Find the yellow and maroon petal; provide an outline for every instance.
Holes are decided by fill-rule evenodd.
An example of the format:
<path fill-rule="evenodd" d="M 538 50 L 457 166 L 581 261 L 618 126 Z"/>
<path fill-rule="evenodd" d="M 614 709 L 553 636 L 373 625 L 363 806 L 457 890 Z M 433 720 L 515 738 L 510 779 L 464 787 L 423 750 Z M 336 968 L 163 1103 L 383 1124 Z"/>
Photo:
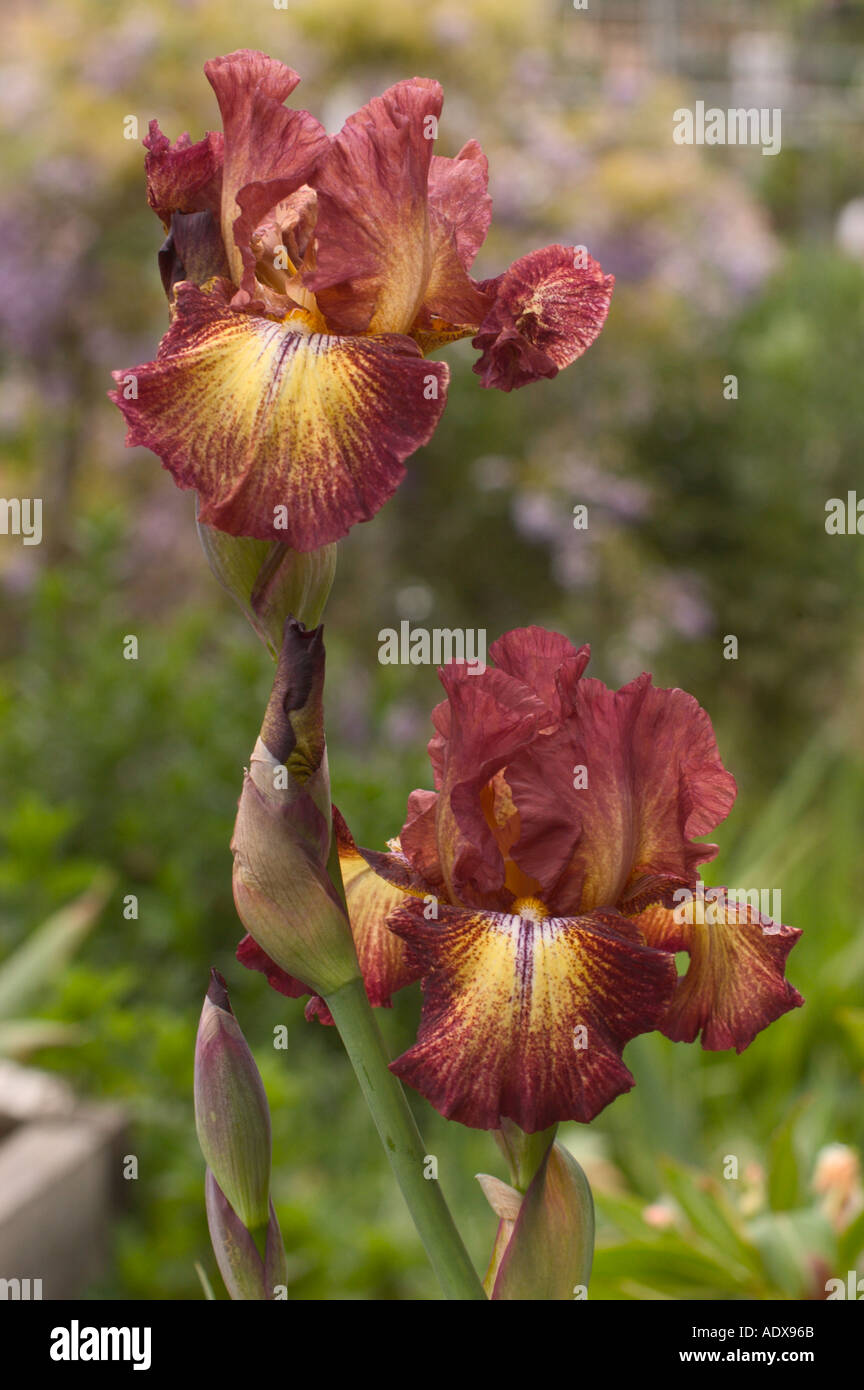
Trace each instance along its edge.
<path fill-rule="evenodd" d="M 173 213 L 211 212 L 219 220 L 221 201 L 223 152 L 223 138 L 221 132 L 211 132 L 194 145 L 186 132 L 172 146 L 159 127 L 156 119 L 150 121 L 148 135 L 142 140 L 146 149 L 145 164 L 148 202 L 168 230 Z"/>
<path fill-rule="evenodd" d="M 472 343 L 483 355 L 472 369 L 482 377 L 482 385 L 508 391 L 543 377 L 552 377 L 583 354 L 599 335 L 607 316 L 615 278 L 604 274 L 599 264 L 580 249 L 554 245 L 521 257 L 499 278 L 480 287 L 495 293 L 494 301 Z"/>
<path fill-rule="evenodd" d="M 243 274 L 245 245 L 260 218 L 281 200 L 308 181 L 308 177 L 329 148 L 330 139 L 323 127 L 306 111 L 286 108 L 283 104 L 300 81 L 297 73 L 279 61 L 254 50 L 241 50 L 205 63 L 204 71 L 216 95 L 222 117 L 224 136 L 224 168 L 221 204 L 221 229 L 235 284 L 239 285 Z"/>
<path fill-rule="evenodd" d="M 368 997 L 374 1007 L 390 1007 L 392 994 L 419 978 L 416 970 L 408 967 L 404 942 L 387 928 L 388 917 L 405 902 L 405 892 L 393 886 L 371 868 L 357 846 L 341 814 L 334 806 L 333 822 L 338 844 L 340 865 L 348 904 L 351 927 Z"/>
<path fill-rule="evenodd" d="M 318 196 L 317 267 L 306 280 L 330 326 L 345 333 L 407 333 L 416 318 L 431 271 L 431 245 L 427 187 L 434 136 L 442 105 L 441 85 L 428 79 L 415 78 L 398 83 L 349 118 L 312 180 Z"/>
<path fill-rule="evenodd" d="M 227 308 L 230 287 L 222 280 L 205 292 L 186 282 L 177 286 L 176 315 L 155 362 L 115 375 L 117 382 L 136 379 L 137 398 L 125 400 L 126 390 L 111 393 L 128 422 L 127 444 L 147 446 L 160 456 L 180 487 L 199 490 L 200 521 L 232 534 L 281 541 L 300 551 L 311 550 L 343 537 L 354 523 L 370 519 L 391 496 L 404 474 L 403 461 L 430 438 L 444 408 L 448 370 L 444 364 L 424 361 L 412 341 L 403 337 L 347 338 L 297 331 L 287 324 Z"/>
<path fill-rule="evenodd" d="M 703 1049 L 744 1051 L 760 1031 L 787 1012 L 803 1004 L 803 998 L 784 977 L 787 958 L 802 932 L 764 916 L 755 908 L 724 889 L 707 890 L 706 900 L 696 899 L 691 912 L 694 921 L 680 922 L 684 910 L 655 905 L 633 918 L 650 943 L 662 949 L 685 950 L 690 954 L 689 969 L 680 980 L 660 1028 L 673 1041 L 693 1042 L 700 1033 Z"/>
<path fill-rule="evenodd" d="M 395 1073 L 422 1093 L 445 1116 L 480 1129 L 497 1128 L 505 1116 L 529 1134 L 564 1120 L 590 1121 L 617 1095 L 631 1088 L 634 1080 L 620 1057 L 624 1045 L 637 1034 L 656 1028 L 675 987 L 674 957 L 648 947 L 632 924 L 612 912 L 567 919 L 540 916 L 536 907 L 509 915 L 442 908 L 437 923 L 425 922 L 417 904 L 408 904 L 391 917 L 391 927 L 406 939 L 409 961 L 423 973 L 424 1004 L 417 1044 L 391 1065 Z"/>
<path fill-rule="evenodd" d="M 558 685 L 565 707 L 563 724 L 524 748 L 508 765 L 505 774 L 521 819 L 521 835 L 511 854 L 523 871 L 537 879 L 556 910 L 572 912 L 612 906 L 631 913 L 661 896 L 668 901 L 676 886 L 695 883 L 696 866 L 716 854 L 716 846 L 693 842 L 727 816 L 736 795 L 735 781 L 721 763 L 709 718 L 694 699 L 682 691 L 655 689 L 646 674 L 616 692 L 589 677 Z"/>

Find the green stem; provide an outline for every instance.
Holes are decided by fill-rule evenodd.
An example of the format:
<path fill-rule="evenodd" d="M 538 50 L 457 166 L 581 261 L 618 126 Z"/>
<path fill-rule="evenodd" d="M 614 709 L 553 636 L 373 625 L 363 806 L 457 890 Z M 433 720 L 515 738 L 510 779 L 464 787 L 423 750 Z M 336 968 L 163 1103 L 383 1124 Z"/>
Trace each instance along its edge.
<path fill-rule="evenodd" d="M 390 1072 L 386 1050 L 361 979 L 354 980 L 327 996 L 326 1000 L 377 1128 L 395 1176 L 446 1298 L 477 1301 L 486 1297 L 436 1179 L 423 1176 L 428 1163 L 423 1142 L 398 1079 Z"/>

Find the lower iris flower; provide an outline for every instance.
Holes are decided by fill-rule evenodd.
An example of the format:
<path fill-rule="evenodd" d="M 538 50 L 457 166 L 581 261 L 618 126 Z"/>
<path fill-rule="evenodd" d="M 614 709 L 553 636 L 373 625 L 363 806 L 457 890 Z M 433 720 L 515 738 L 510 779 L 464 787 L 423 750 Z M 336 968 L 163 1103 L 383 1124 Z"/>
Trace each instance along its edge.
<path fill-rule="evenodd" d="M 706 1049 L 745 1048 L 766 1025 L 804 1001 L 784 978 L 785 959 L 801 933 L 730 899 L 723 912 L 686 913 L 681 900 L 700 891 L 699 865 L 715 856 L 717 846 L 700 842 L 731 810 L 737 786 L 721 760 L 708 715 L 688 693 L 654 687 L 645 673 L 616 692 L 584 674 L 590 650 L 535 626 L 508 633 L 489 648 L 496 666 L 479 676 L 457 663 L 440 671 L 447 698 L 432 713 L 436 732 L 429 745 L 436 790 L 413 792 L 404 829 L 388 853 L 361 851 L 370 873 L 349 909 L 363 924 L 365 964 L 373 967 L 373 1003 L 411 979 L 422 979 L 424 1003 L 417 1041 L 392 1067 L 446 1116 L 476 1127 L 497 1129 L 508 1118 L 529 1134 L 564 1120 L 588 1121 L 634 1083 L 621 1055 L 627 1041 L 657 1028 L 673 1040 L 701 1040 Z M 675 952 L 690 953 L 688 973 L 678 979 Z M 375 894 L 378 909 L 370 915 L 362 910 Z"/>

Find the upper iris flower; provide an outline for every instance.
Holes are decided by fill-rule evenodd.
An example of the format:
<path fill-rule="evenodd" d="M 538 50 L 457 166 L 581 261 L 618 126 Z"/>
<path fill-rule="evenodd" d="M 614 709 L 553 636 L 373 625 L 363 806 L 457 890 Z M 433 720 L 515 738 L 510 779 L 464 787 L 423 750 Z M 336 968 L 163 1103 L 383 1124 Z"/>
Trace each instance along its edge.
<path fill-rule="evenodd" d="M 417 1043 L 392 1066 L 448 1117 L 481 1128 L 499 1128 L 503 1116 L 530 1133 L 562 1120 L 588 1121 L 634 1082 L 621 1057 L 623 1046 L 637 1034 L 658 1028 L 674 1041 L 701 1038 L 704 1048 L 745 1048 L 767 1024 L 804 1001 L 784 978 L 785 961 L 800 932 L 732 904 L 716 923 L 707 909 L 688 924 L 680 907 L 682 890 L 698 893 L 698 865 L 714 857 L 717 846 L 695 842 L 727 816 L 736 795 L 735 781 L 722 765 L 708 715 L 682 690 L 656 689 L 645 673 L 618 691 L 583 676 L 590 649 L 574 647 L 560 634 L 529 628 L 510 632 L 489 648 L 496 665 L 478 677 L 456 663 L 440 672 L 447 698 L 432 714 L 436 732 L 429 746 L 437 790 L 412 793 L 405 828 L 389 854 L 361 851 L 377 877 L 405 896 L 393 911 L 381 894 L 372 939 L 366 922 L 365 958 L 382 961 L 393 932 L 406 943 L 402 960 L 390 958 L 390 987 L 421 977 L 425 1000 Z M 674 953 L 690 952 L 689 970 L 678 980 Z M 363 894 L 371 901 L 374 875 Z"/>
<path fill-rule="evenodd" d="M 590 347 L 605 322 L 613 281 L 588 254 L 558 245 L 528 254 L 495 279 L 477 283 L 468 272 L 489 228 L 486 157 L 473 139 L 452 159 L 432 155 L 443 98 L 438 82 L 417 78 L 400 82 L 357 112 L 334 138 L 307 112 L 283 106 L 300 79 L 289 67 L 258 52 L 243 50 L 204 65 L 220 107 L 224 129 L 193 145 L 186 134 L 172 147 L 154 120 L 145 143 L 149 201 L 169 233 L 159 259 L 173 320 L 155 361 L 114 375 L 121 387 L 111 394 L 128 421 L 127 444 L 151 447 L 181 486 L 199 492 L 199 520 L 231 534 L 285 542 L 297 550 L 311 550 L 344 536 L 355 522 L 371 519 L 401 482 L 404 460 L 432 436 L 445 404 L 449 368 L 422 355 L 444 343 L 470 335 L 483 354 L 475 367 L 485 385 L 507 390 L 556 373 Z"/>

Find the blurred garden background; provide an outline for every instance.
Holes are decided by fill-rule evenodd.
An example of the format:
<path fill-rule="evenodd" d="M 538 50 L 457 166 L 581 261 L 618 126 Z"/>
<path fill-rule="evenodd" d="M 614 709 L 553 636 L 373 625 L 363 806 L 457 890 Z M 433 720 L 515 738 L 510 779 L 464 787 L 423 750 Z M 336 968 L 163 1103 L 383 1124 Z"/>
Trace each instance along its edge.
<path fill-rule="evenodd" d="M 240 931 L 231 900 L 229 840 L 244 762 L 256 737 L 273 670 L 266 652 L 209 573 L 195 534 L 194 505 L 145 450 L 126 451 L 122 418 L 106 399 L 111 369 L 149 360 L 168 320 L 155 257 L 163 232 L 146 204 L 141 143 L 123 138 L 128 115 L 198 139 L 219 120 L 203 61 L 239 47 L 260 47 L 301 72 L 297 99 L 335 132 L 348 114 L 392 82 L 417 73 L 445 84 L 439 153 L 477 137 L 490 159 L 494 228 L 474 270 L 481 279 L 544 243 L 584 244 L 618 280 L 607 328 L 583 361 L 556 379 L 507 396 L 480 389 L 468 343 L 446 350 L 453 378 L 443 423 L 391 504 L 344 542 L 327 616 L 329 740 L 334 796 L 362 844 L 379 847 L 400 828 L 409 791 L 432 784 L 424 750 L 439 689 L 434 669 L 378 665 L 378 631 L 402 620 L 499 632 L 534 621 L 593 644 L 592 673 L 617 686 L 647 668 L 657 683 L 689 689 L 708 710 L 740 792 L 709 881 L 781 889 L 784 920 L 805 930 L 788 972 L 808 1003 L 771 1027 L 739 1058 L 641 1037 L 624 1054 L 638 1084 L 589 1127 L 563 1128 L 596 1187 L 599 1229 L 592 1298 L 813 1298 L 859 1262 L 864 1241 L 855 1155 L 864 1146 L 864 944 L 860 839 L 864 798 L 864 539 L 825 533 L 825 502 L 863 486 L 861 368 L 864 338 L 864 4 L 817 1 L 652 0 L 573 7 L 569 0 L 286 0 L 235 5 L 227 0 L 48 0 L 36 7 L 7 0 L 0 77 L 0 356 L 0 495 L 44 498 L 42 545 L 0 535 L 0 960 L 102 873 L 114 875 L 110 899 L 76 957 L 31 1001 L 30 1014 L 78 1028 L 63 1048 L 10 1036 L 6 1050 L 69 1078 L 83 1095 L 124 1105 L 139 1166 L 114 1227 L 112 1259 L 87 1298 L 201 1298 L 197 1259 L 223 1294 L 208 1243 L 191 1101 L 194 1034 L 211 964 L 226 974 L 235 1010 L 262 1070 L 274 1116 L 274 1187 L 295 1298 L 420 1299 L 438 1294 L 336 1037 L 232 959 Z M 496 1224 L 472 1175 L 504 1172 L 490 1136 L 448 1125 L 415 1097 L 418 1120 L 478 1267 L 486 1263 Z M 695 104 L 782 108 L 782 152 L 673 144 L 672 112 Z M 394 1055 L 412 1040 L 420 994 L 410 989 L 380 1021 Z M 289 1024 L 289 1050 L 273 1050 L 273 1027 Z M 573 530 L 575 505 L 588 505 L 588 530 Z M 138 636 L 138 660 L 123 659 L 126 635 Z"/>

